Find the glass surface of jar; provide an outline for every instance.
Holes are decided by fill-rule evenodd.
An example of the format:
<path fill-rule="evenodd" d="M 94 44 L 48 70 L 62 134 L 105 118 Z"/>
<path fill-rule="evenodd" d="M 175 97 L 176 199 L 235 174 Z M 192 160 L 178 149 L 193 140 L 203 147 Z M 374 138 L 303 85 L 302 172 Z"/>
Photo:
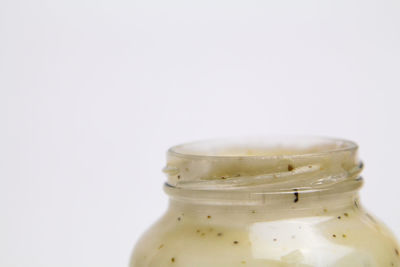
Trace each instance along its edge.
<path fill-rule="evenodd" d="M 170 197 L 170 204 L 166 213 L 142 237 L 137 243 L 131 258 L 130 267 L 162 267 L 166 266 L 193 267 L 229 267 L 242 266 L 261 267 L 296 266 L 333 267 L 369 267 L 400 266 L 400 249 L 393 235 L 385 226 L 366 211 L 359 201 L 358 193 L 363 181 L 360 175 L 363 166 L 357 155 L 358 146 L 350 141 L 325 138 L 304 137 L 300 138 L 264 138 L 203 141 L 176 146 L 168 150 L 167 165 L 164 170 L 168 178 L 164 189 Z"/>

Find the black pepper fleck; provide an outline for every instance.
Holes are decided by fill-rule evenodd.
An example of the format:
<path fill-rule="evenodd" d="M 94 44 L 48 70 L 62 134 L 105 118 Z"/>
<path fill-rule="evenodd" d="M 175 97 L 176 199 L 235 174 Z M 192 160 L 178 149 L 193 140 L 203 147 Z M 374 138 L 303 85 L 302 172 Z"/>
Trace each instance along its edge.
<path fill-rule="evenodd" d="M 222 233 L 218 233 L 217 236 L 222 236 Z"/>
<path fill-rule="evenodd" d="M 211 219 L 211 216 L 209 215 L 206 217 L 209 219 Z"/>
<path fill-rule="evenodd" d="M 359 164 L 359 168 L 362 169 L 363 169 L 364 165 L 363 162 L 360 162 Z"/>
<path fill-rule="evenodd" d="M 397 256 L 400 256 L 399 250 L 396 248 L 395 247 L 395 252 Z"/>
<path fill-rule="evenodd" d="M 296 204 L 299 200 L 299 192 L 298 194 L 297 189 L 294 189 L 295 192 L 294 193 L 295 198 L 294 201 Z"/>
<path fill-rule="evenodd" d="M 175 258 L 173 256 L 171 259 L 171 262 L 175 262 Z"/>
<path fill-rule="evenodd" d="M 339 219 L 341 219 L 341 216 L 336 217 Z"/>
<path fill-rule="evenodd" d="M 335 234 L 331 235 L 335 238 L 336 238 L 336 235 Z"/>
<path fill-rule="evenodd" d="M 288 171 L 292 171 L 294 169 L 293 165 L 289 164 L 288 167 Z"/>
<path fill-rule="evenodd" d="M 237 241 L 232 242 L 235 244 L 236 244 L 240 243 Z"/>

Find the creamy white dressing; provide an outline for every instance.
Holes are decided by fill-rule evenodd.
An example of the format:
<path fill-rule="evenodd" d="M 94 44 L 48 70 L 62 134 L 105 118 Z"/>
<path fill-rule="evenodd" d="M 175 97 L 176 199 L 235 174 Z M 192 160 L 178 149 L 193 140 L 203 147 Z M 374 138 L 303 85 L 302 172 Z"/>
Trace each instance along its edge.
<path fill-rule="evenodd" d="M 257 149 L 257 143 L 223 146 L 208 142 L 205 149 L 202 142 L 173 148 L 169 151 L 167 166 L 164 170 L 168 176 L 166 191 L 171 197 L 170 206 L 166 214 L 141 238 L 136 247 L 131 260 L 131 267 L 162 267 L 166 266 L 189 267 L 225 267 L 248 266 L 255 267 L 302 266 L 325 267 L 383 267 L 400 266 L 399 246 L 389 230 L 365 211 L 358 201 L 358 188 L 362 185 L 359 177 L 362 167 L 357 157 L 357 147 L 353 142 L 324 139 L 308 146 L 304 144 L 295 148 L 282 145 L 269 148 L 265 145 Z"/>

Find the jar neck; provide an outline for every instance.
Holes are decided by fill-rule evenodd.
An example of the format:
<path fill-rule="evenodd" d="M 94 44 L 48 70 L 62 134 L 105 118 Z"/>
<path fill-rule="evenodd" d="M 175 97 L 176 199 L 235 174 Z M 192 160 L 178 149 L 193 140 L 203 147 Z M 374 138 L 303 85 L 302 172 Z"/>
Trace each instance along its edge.
<path fill-rule="evenodd" d="M 275 193 L 275 194 L 259 192 L 219 192 L 213 195 L 213 192 L 193 191 L 172 192 L 175 190 L 166 186 L 165 191 L 169 194 L 171 205 L 195 208 L 209 207 L 222 208 L 226 207 L 232 210 L 236 207 L 240 210 L 241 208 L 246 209 L 253 207 L 257 207 L 268 210 L 294 210 L 298 209 L 303 210 L 329 206 L 332 208 L 336 208 L 340 209 L 353 204 L 359 197 L 359 191 L 355 190 L 342 192 L 328 192 L 324 191 L 312 192 L 304 192 L 294 189 L 292 193 Z"/>
<path fill-rule="evenodd" d="M 167 167 L 163 170 L 168 175 L 168 180 L 164 187 L 166 192 L 171 198 L 171 203 L 176 206 L 206 207 L 222 208 L 235 206 L 235 209 L 252 206 L 261 207 L 265 210 L 307 210 L 325 206 L 335 206 L 340 207 L 354 203 L 362 183 L 360 175 L 363 166 L 357 158 L 357 146 L 352 142 L 340 140 L 319 138 L 321 139 L 294 140 L 268 143 L 262 140 L 254 140 L 243 143 L 236 140 L 219 142 L 209 141 L 178 146 L 168 150 Z"/>

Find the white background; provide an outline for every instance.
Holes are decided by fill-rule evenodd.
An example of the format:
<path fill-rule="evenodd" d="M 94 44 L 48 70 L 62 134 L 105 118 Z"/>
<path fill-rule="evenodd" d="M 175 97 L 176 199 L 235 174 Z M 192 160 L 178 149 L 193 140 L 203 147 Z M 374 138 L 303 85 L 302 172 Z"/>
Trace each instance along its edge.
<path fill-rule="evenodd" d="M 366 183 L 362 191 L 362 202 L 400 236 L 399 182 L 400 114 L 400 2 L 396 0 L 240 0 L 106 0 L 52 0 L 0 0 L 0 267 L 95 267 L 126 266 L 133 246 L 139 236 L 166 208 L 167 198 L 162 191 L 162 184 L 165 179 L 161 173 L 166 149 L 173 144 L 205 138 L 259 134 L 308 134 L 341 137 L 357 141 L 366 167 L 364 173 Z"/>

